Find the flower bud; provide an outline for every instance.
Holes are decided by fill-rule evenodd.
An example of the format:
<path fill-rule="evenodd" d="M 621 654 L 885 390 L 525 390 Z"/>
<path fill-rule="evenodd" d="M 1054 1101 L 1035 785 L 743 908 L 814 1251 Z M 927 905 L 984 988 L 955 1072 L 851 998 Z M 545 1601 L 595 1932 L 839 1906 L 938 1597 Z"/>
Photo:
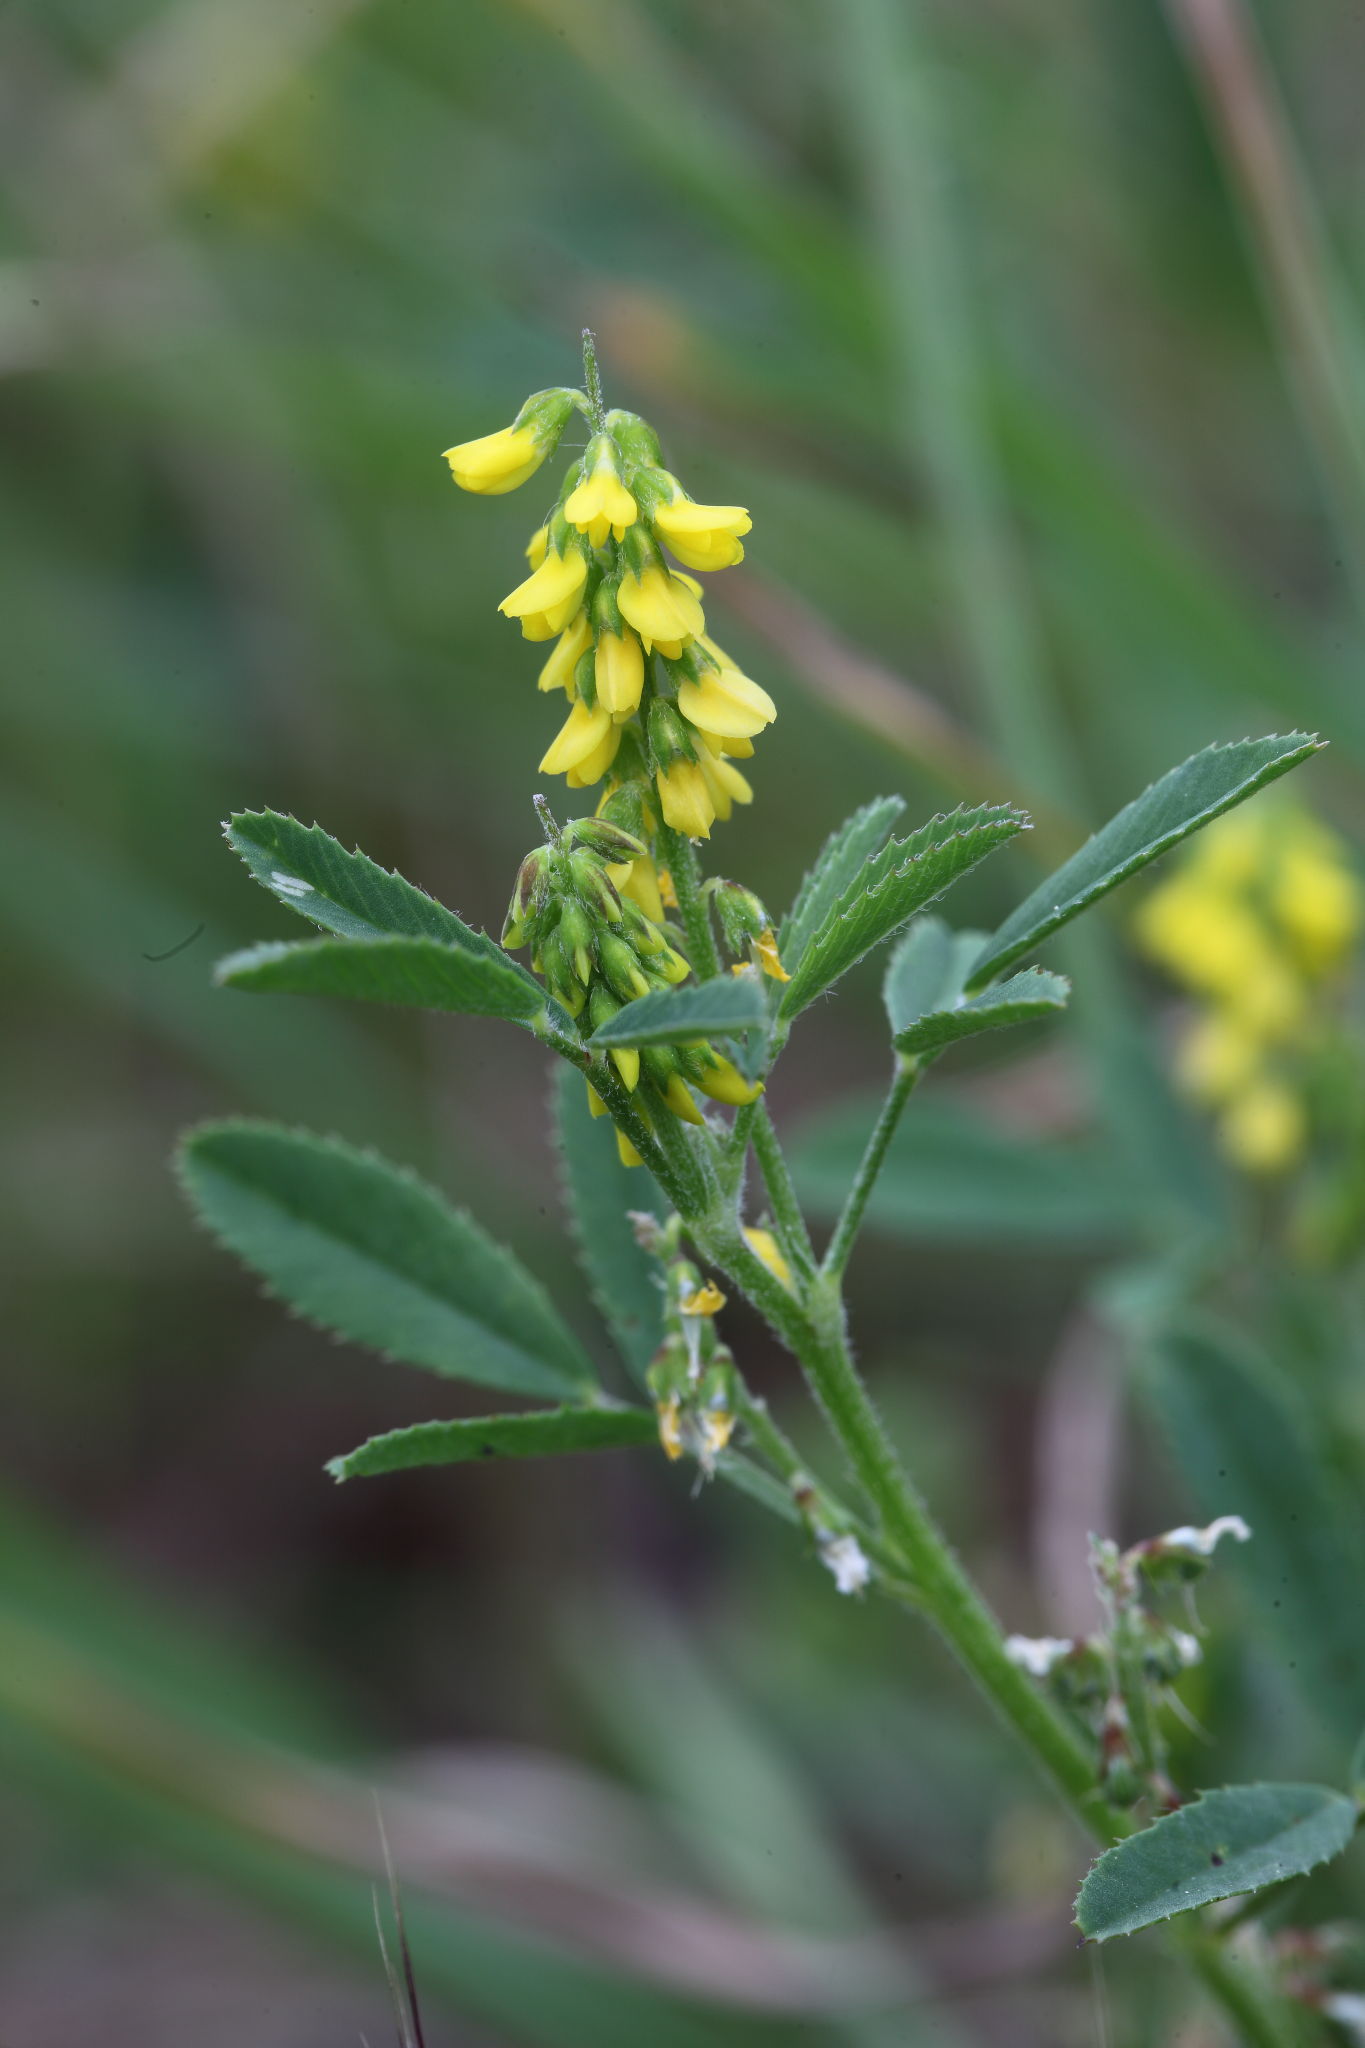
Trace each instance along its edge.
<path fill-rule="evenodd" d="M 675 706 L 662 698 L 655 698 L 648 713 L 648 738 L 655 768 L 665 771 L 678 759 L 695 759 L 695 750 L 686 727 Z"/>
<path fill-rule="evenodd" d="M 564 837 L 567 843 L 582 845 L 603 859 L 616 863 L 648 857 L 648 845 L 633 833 L 610 821 L 605 814 L 594 818 L 583 818 L 571 821 L 565 829 Z"/>
<path fill-rule="evenodd" d="M 569 856 L 573 885 L 588 913 L 614 926 L 622 924 L 624 914 L 622 901 L 605 868 L 590 852 L 581 851 Z"/>
<path fill-rule="evenodd" d="M 521 863 L 503 930 L 502 945 L 513 949 L 521 947 L 527 940 L 527 923 L 543 899 L 548 848 L 533 849 Z"/>
<path fill-rule="evenodd" d="M 598 956 L 602 971 L 609 986 L 624 1003 L 649 993 L 650 984 L 632 947 L 621 937 L 608 932 L 602 937 L 598 947 Z"/>
<path fill-rule="evenodd" d="M 578 977 L 570 949 L 565 940 L 561 924 L 545 940 L 540 954 L 541 970 L 549 990 L 575 1019 L 582 1011 L 587 999 L 587 992 L 582 979 Z"/>
<path fill-rule="evenodd" d="M 642 464 L 653 468 L 661 463 L 662 452 L 657 435 L 644 419 L 637 414 L 623 409 L 614 409 L 607 414 L 606 425 L 618 448 L 628 464 Z"/>
<path fill-rule="evenodd" d="M 592 920 L 584 906 L 578 901 L 571 899 L 564 903 L 560 921 L 559 934 L 578 979 L 586 988 L 591 980 L 595 934 Z"/>

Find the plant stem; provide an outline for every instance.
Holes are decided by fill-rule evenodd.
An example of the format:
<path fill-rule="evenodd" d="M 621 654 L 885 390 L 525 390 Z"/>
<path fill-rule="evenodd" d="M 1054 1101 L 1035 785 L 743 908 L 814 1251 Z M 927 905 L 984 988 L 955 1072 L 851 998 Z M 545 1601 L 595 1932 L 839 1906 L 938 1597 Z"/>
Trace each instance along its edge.
<path fill-rule="evenodd" d="M 605 430 L 605 409 L 593 331 L 585 327 L 582 331 L 582 346 L 585 386 L 595 430 L 600 433 Z"/>
<path fill-rule="evenodd" d="M 658 847 L 673 883 L 688 947 L 690 962 L 699 982 L 715 978 L 720 974 L 720 964 L 710 920 L 709 909 L 702 889 L 696 852 L 689 838 L 662 823 L 658 833 Z"/>
<path fill-rule="evenodd" d="M 922 1069 L 919 1061 L 899 1059 L 892 1084 L 869 1140 L 827 1250 L 821 1270 L 827 1279 L 837 1282 L 844 1272 L 871 1193 L 891 1140 Z"/>
<path fill-rule="evenodd" d="M 751 1133 L 753 1146 L 782 1239 L 799 1267 L 810 1277 L 817 1270 L 813 1248 L 787 1162 L 765 1103 L 755 1104 Z"/>
<path fill-rule="evenodd" d="M 1240 1964 L 1218 1937 L 1196 1920 L 1171 1931 L 1171 1937 L 1206 1990 L 1236 2027 L 1247 2048 L 1303 2048 L 1304 2038 L 1293 2009 L 1270 1989 L 1262 1972 L 1249 1965 Z"/>

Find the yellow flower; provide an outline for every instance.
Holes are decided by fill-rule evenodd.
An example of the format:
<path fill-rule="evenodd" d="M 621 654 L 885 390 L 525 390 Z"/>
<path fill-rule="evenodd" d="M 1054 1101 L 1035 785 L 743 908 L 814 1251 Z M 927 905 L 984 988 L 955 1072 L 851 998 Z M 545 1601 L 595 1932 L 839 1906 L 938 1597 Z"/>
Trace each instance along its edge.
<path fill-rule="evenodd" d="M 720 738 L 751 738 L 776 718 L 776 706 L 767 692 L 733 666 L 719 669 L 705 669 L 697 680 L 687 679 L 679 686 L 678 709 L 693 726 Z"/>
<path fill-rule="evenodd" d="M 613 865 L 608 871 L 620 894 L 634 903 L 654 925 L 661 924 L 664 916 L 664 904 L 659 874 L 651 857 L 645 856 L 635 861 Z"/>
<path fill-rule="evenodd" d="M 640 1069 L 640 1056 L 637 1049 L 613 1049 L 609 1056 L 628 1092 L 633 1093 L 638 1085 Z"/>
<path fill-rule="evenodd" d="M 746 805 L 753 801 L 753 790 L 748 780 L 723 757 L 703 751 L 698 762 L 716 818 L 724 822 L 730 819 L 734 802 Z"/>
<path fill-rule="evenodd" d="M 695 1085 L 712 1100 L 740 1107 L 755 1100 L 765 1091 L 762 1083 L 748 1080 L 730 1060 L 719 1054 L 712 1053 L 710 1062 L 698 1070 Z"/>
<path fill-rule="evenodd" d="M 496 495 L 511 491 L 527 480 L 538 468 L 552 445 L 537 436 L 529 426 L 506 428 L 448 449 L 444 453 L 455 481 L 463 489 L 475 494 Z"/>
<path fill-rule="evenodd" d="M 1254 1079 L 1262 1060 L 1262 1046 L 1257 1037 L 1232 1018 L 1216 1012 L 1200 1019 L 1191 1029 L 1177 1054 L 1177 1073 L 1192 1094 L 1209 1103 L 1225 1102 L 1246 1088 Z"/>
<path fill-rule="evenodd" d="M 549 535 L 549 525 L 542 525 L 531 537 L 525 548 L 525 555 L 529 565 L 533 570 L 540 567 L 544 560 L 548 551 Z"/>
<path fill-rule="evenodd" d="M 702 1125 L 704 1119 L 681 1075 L 675 1072 L 669 1076 L 661 1091 L 667 1106 L 680 1121 L 695 1125 Z"/>
<path fill-rule="evenodd" d="M 1232 896 L 1205 886 L 1188 870 L 1151 893 L 1139 910 L 1135 924 L 1146 951 L 1191 987 L 1218 995 L 1231 994 L 1247 980 L 1276 967 L 1272 942 L 1249 908 Z"/>
<path fill-rule="evenodd" d="M 1273 911 L 1305 968 L 1316 976 L 1326 974 L 1339 965 L 1353 947 L 1361 926 L 1361 892 L 1352 874 L 1328 852 L 1309 845 L 1287 847 L 1271 891 Z"/>
<path fill-rule="evenodd" d="M 578 789 L 590 787 L 602 778 L 612 764 L 620 745 L 623 727 L 610 721 L 601 740 L 566 773 L 567 787 Z"/>
<path fill-rule="evenodd" d="M 522 619 L 524 636 L 533 639 L 549 638 L 563 631 L 579 608 L 580 597 L 587 573 L 587 559 L 575 545 L 562 555 L 550 550 L 537 569 L 502 600 L 498 608 L 505 615 Z"/>
<path fill-rule="evenodd" d="M 672 828 L 691 838 L 708 838 L 717 807 L 701 764 L 680 756 L 655 775 L 663 820 Z"/>
<path fill-rule="evenodd" d="M 560 637 L 554 650 L 540 672 L 537 687 L 545 693 L 563 687 L 572 701 L 576 695 L 574 672 L 580 659 L 592 642 L 592 634 L 586 611 L 580 609 Z"/>
<path fill-rule="evenodd" d="M 1220 1127 L 1224 1145 L 1233 1161 L 1249 1172 L 1271 1175 L 1291 1167 L 1302 1151 L 1306 1135 L 1306 1124 L 1302 1106 L 1292 1091 L 1278 1081 L 1263 1080 L 1242 1094 L 1224 1113 Z"/>
<path fill-rule="evenodd" d="M 783 1255 L 775 1237 L 770 1231 L 756 1226 L 742 1226 L 742 1234 L 750 1248 L 776 1278 L 785 1286 L 790 1287 L 792 1279 L 790 1266 Z"/>
<path fill-rule="evenodd" d="M 767 976 L 781 982 L 789 981 L 791 977 L 784 968 L 780 959 L 776 936 L 772 928 L 768 927 L 753 941 L 753 951 L 757 962 Z"/>
<path fill-rule="evenodd" d="M 639 515 L 636 502 L 619 475 L 617 451 L 610 435 L 595 436 L 585 460 L 585 475 L 564 504 L 565 516 L 572 525 L 585 534 L 594 548 L 604 546 L 609 533 L 619 542 Z"/>
<path fill-rule="evenodd" d="M 635 1147 L 622 1131 L 618 1128 L 616 1132 L 618 1155 L 623 1166 L 631 1168 L 643 1165 L 643 1159 Z M 669 1453 L 675 1456 L 679 1453 Z"/>
<path fill-rule="evenodd" d="M 657 536 L 689 568 L 705 571 L 721 569 L 742 561 L 744 552 L 739 536 L 750 531 L 752 522 L 745 508 L 734 506 L 712 506 L 697 504 L 681 496 L 655 510 L 652 522 Z"/>
<path fill-rule="evenodd" d="M 682 1456 L 683 1448 L 679 1422 L 679 1404 L 676 1397 L 671 1397 L 667 1400 L 658 1404 L 657 1415 L 660 1443 L 669 1461 L 676 1461 Z M 624 1163 L 629 1164 L 641 1164 L 637 1154 L 635 1159 Z"/>
<path fill-rule="evenodd" d="M 595 1119 L 607 1114 L 606 1106 L 591 1083 L 586 1082 L 588 1104 L 590 1115 Z"/>
<path fill-rule="evenodd" d="M 726 1306 L 726 1297 L 713 1280 L 707 1279 L 679 1303 L 680 1312 L 685 1315 L 712 1317 Z"/>
<path fill-rule="evenodd" d="M 610 714 L 602 707 L 591 708 L 581 699 L 574 703 L 564 724 L 539 764 L 540 771 L 546 773 L 564 773 L 577 767 L 599 748 L 612 729 Z"/>
<path fill-rule="evenodd" d="M 640 636 L 646 651 L 656 646 L 663 652 L 676 657 L 686 640 L 704 633 L 705 625 L 701 604 L 685 583 L 658 564 L 649 564 L 639 578 L 629 574 L 622 577 L 617 594 L 621 614 Z"/>
<path fill-rule="evenodd" d="M 644 658 L 640 641 L 634 632 L 628 630 L 619 635 L 603 631 L 597 637 L 594 666 L 598 700 L 619 721 L 627 718 L 639 707 L 644 681 Z"/>

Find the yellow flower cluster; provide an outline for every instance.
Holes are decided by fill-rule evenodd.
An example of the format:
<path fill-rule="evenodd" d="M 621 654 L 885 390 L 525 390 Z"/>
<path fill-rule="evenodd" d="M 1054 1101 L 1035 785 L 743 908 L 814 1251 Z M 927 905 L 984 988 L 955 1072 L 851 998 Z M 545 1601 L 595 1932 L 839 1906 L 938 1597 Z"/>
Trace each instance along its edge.
<path fill-rule="evenodd" d="M 1229 1156 L 1247 1171 L 1271 1175 L 1289 1168 L 1302 1152 L 1308 1135 L 1300 1065 L 1320 1017 L 1322 993 L 1348 957 L 1362 928 L 1362 896 L 1340 841 L 1311 817 L 1286 807 L 1263 806 L 1239 812 L 1210 827 L 1178 870 L 1145 899 L 1135 923 L 1143 949 L 1195 994 L 1202 1012 L 1182 1044 L 1178 1069 L 1188 1091 L 1216 1111 L 1221 1141 Z"/>
<path fill-rule="evenodd" d="M 753 799 L 751 785 L 734 763 L 753 754 L 753 739 L 777 716 L 773 700 L 707 635 L 701 587 L 689 570 L 715 571 L 740 562 L 751 519 L 741 506 L 697 504 L 665 468 L 653 430 L 633 412 L 602 412 L 594 392 L 536 393 L 510 428 L 445 451 L 453 476 L 463 488 L 489 495 L 513 489 L 535 472 L 576 405 L 594 425 L 584 456 L 569 467 L 556 505 L 526 549 L 531 572 L 499 605 L 531 641 L 555 641 L 538 679 L 542 692 L 565 691 L 569 714 L 539 764 L 545 773 L 563 774 L 571 788 L 648 780 L 662 822 L 692 839 L 708 837 L 713 822 Z"/>

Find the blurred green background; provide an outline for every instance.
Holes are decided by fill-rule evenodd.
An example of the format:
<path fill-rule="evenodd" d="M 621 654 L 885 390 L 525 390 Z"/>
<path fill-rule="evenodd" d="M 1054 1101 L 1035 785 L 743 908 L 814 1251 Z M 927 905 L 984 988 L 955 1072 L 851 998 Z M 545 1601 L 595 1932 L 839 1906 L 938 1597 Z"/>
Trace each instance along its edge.
<path fill-rule="evenodd" d="M 21 0 L 0 13 L 0 410 L 6 670 L 0 875 L 9 1025 L 1 1070 L 7 1294 L 0 1507 L 0 2042 L 310 2048 L 392 2033 L 369 1917 L 378 1785 L 404 1883 L 433 2044 L 972 2043 L 1206 2042 L 1154 1949 L 1079 1958 L 1066 1922 L 1085 1852 L 926 1637 L 887 1606 L 841 1600 L 789 1530 L 646 1456 L 331 1485 L 321 1462 L 379 1429 L 449 1411 L 450 1392 L 289 1323 L 190 1223 L 166 1164 L 178 1129 L 203 1114 L 261 1112 L 381 1145 L 475 1207 L 579 1317 L 535 1048 L 496 1026 L 215 992 L 215 955 L 298 927 L 254 889 L 217 834 L 228 809 L 269 804 L 322 824 L 495 930 L 534 823 L 528 798 L 557 714 L 533 689 L 538 658 L 497 615 L 540 497 L 460 498 L 438 451 L 508 421 L 529 388 L 576 380 L 579 328 L 597 330 L 610 401 L 646 412 L 694 496 L 752 507 L 748 563 L 710 586 L 712 627 L 781 705 L 753 763 L 757 803 L 713 838 L 713 862 L 783 906 L 823 835 L 869 794 L 900 790 L 919 813 L 983 794 L 1029 804 L 1045 862 L 1176 759 L 1210 740 L 1302 725 L 1333 741 L 1296 793 L 1350 834 L 1364 767 L 1365 434 L 1354 309 L 1365 242 L 1364 19 L 1342 0 L 937 4 L 862 0 Z M 860 1351 L 907 1453 L 1011 1628 L 1086 1628 L 1085 1531 L 1143 1536 L 1199 1506 L 1124 1386 L 1107 1298 L 1141 1294 L 1149 1252 L 1195 1242 L 1228 1192 L 1198 1129 L 1128 1087 L 1161 1037 L 1168 994 L 1100 940 L 1069 962 L 1097 991 L 1076 1029 L 955 1065 L 924 1094 L 925 1138 L 961 1112 L 1007 1157 L 939 1192 L 928 1153 L 905 1157 L 853 1276 Z M 1325 1727 L 1255 1592 L 1233 1574 L 1205 1602 L 1216 1648 L 1187 1694 L 1208 1735 L 1183 1737 L 1188 1780 L 1343 1771 L 1349 1709 Z M 771 1099 L 825 1199 L 885 1061 L 875 975 L 864 971 L 799 1033 Z M 1282 1299 L 1340 1478 L 1359 1480 L 1358 1302 L 1348 1284 Z M 1153 1025 L 1124 1080 L 1095 1057 L 1096 1024 L 1132 1000 Z M 734 1348 L 785 1413 L 791 1370 L 738 1314 Z M 992 866 L 952 914 L 995 921 L 1033 870 Z M 1042 1133 L 1056 1172 L 1000 1195 L 1023 1134 Z M 1173 1223 L 1148 1231 L 1150 1181 L 1165 1172 Z"/>

